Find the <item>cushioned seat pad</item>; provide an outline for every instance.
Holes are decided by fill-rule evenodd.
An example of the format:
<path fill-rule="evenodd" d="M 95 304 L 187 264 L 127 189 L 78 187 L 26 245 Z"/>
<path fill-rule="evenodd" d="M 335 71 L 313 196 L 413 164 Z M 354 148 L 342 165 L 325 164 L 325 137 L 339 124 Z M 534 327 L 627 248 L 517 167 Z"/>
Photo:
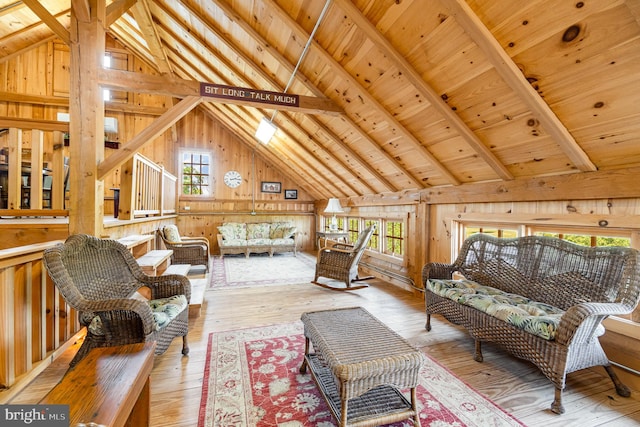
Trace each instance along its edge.
<path fill-rule="evenodd" d="M 160 330 L 167 325 L 187 307 L 188 303 L 185 295 L 176 295 L 171 297 L 152 300 L 149 301 L 149 305 L 151 309 L 156 325 L 156 330 Z M 99 316 L 94 316 L 88 328 L 95 335 L 104 335 L 104 331 L 102 329 L 102 323 Z"/>
<path fill-rule="evenodd" d="M 428 289 L 438 295 L 479 310 L 547 340 L 553 340 L 564 311 L 551 305 L 531 300 L 516 294 L 511 294 L 489 286 L 484 286 L 466 279 L 454 280 L 429 279 L 426 284 Z M 600 325 L 599 336 L 604 332 L 604 328 Z"/>

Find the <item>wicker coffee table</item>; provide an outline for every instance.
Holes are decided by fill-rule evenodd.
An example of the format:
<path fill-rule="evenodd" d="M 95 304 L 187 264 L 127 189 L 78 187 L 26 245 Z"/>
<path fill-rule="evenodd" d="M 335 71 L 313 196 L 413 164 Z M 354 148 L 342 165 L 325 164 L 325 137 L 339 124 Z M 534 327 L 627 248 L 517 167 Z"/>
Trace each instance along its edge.
<path fill-rule="evenodd" d="M 420 369 L 425 360 L 422 353 L 364 309 L 359 307 L 302 313 L 301 317 L 306 341 L 304 361 L 299 371 L 305 374 L 307 365 L 340 426 L 373 427 L 412 418 L 416 426 L 420 426 L 416 395 Z M 403 394 L 400 389 L 410 388 L 410 402 Z M 312 346 L 315 353 L 310 352 Z"/>

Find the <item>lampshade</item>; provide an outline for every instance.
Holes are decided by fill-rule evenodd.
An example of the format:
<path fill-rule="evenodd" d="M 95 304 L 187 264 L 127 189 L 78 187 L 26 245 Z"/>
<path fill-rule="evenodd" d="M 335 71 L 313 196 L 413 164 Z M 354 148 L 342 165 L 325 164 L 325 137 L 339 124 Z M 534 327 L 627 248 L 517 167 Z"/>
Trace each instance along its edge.
<path fill-rule="evenodd" d="M 330 198 L 326 207 L 324 211 L 326 213 L 338 213 L 343 212 L 343 209 L 338 198 Z"/>
<path fill-rule="evenodd" d="M 271 121 L 264 117 L 261 120 L 256 132 L 255 136 L 258 140 L 264 144 L 268 144 L 270 140 L 276 132 L 277 128 Z"/>

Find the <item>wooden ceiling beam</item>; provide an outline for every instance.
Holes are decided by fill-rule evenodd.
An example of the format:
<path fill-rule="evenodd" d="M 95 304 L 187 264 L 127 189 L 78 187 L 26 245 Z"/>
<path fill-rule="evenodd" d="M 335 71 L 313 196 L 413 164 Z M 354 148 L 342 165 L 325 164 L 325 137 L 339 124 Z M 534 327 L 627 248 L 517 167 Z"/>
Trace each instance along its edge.
<path fill-rule="evenodd" d="M 300 184 L 303 189 L 315 198 L 325 198 L 329 194 L 324 184 L 317 179 L 318 177 L 303 169 L 303 174 L 295 169 L 290 161 L 285 161 L 287 156 L 281 156 L 277 153 L 272 153 L 273 147 L 269 147 L 257 142 L 246 130 L 250 125 L 244 121 L 244 118 L 230 111 L 230 107 L 224 104 L 204 104 L 202 105 L 210 111 L 216 111 L 215 119 L 230 131 L 244 144 L 248 147 L 262 153 L 262 156 L 270 163 L 277 165 L 281 172 L 294 181 L 300 183 L 309 183 L 311 186 Z M 228 110 L 224 113 L 222 109 Z"/>
<path fill-rule="evenodd" d="M 110 27 L 114 23 L 123 15 L 133 6 L 140 3 L 138 0 L 115 0 L 107 6 L 106 13 L 106 28 Z M 148 7 L 145 0 L 145 7 Z"/>
<path fill-rule="evenodd" d="M 255 82 L 251 82 L 242 77 L 241 73 L 233 65 L 227 58 L 221 57 L 217 59 L 227 68 L 229 72 L 224 75 L 217 70 L 209 68 L 210 72 L 216 76 L 215 78 L 231 84 L 230 80 L 226 76 L 226 74 L 236 75 L 243 85 L 255 85 Z M 311 154 L 305 144 L 300 143 L 294 136 L 288 133 L 287 137 L 296 142 L 298 149 L 304 150 L 310 159 L 315 158 L 321 166 L 327 170 L 337 181 L 341 181 L 344 185 L 350 188 L 354 193 L 359 193 L 349 183 L 334 171 L 334 167 L 326 164 L 319 158 Z M 343 165 L 345 171 L 351 174 L 356 179 L 360 178 L 352 172 L 352 168 L 344 166 L 340 160 L 333 153 L 333 151 L 326 148 L 314 140 L 313 143 L 322 148 L 326 155 L 331 156 L 333 164 Z M 263 78 L 270 83 L 276 89 L 279 85 L 268 75 L 258 67 L 254 67 L 256 72 Z M 241 57 L 245 57 L 247 61 L 251 61 L 241 50 L 227 40 L 224 40 L 228 47 Z M 161 24 L 157 25 L 165 32 L 165 38 L 170 37 L 177 43 L 178 39 L 172 30 Z M 179 56 L 181 62 L 190 64 L 191 68 L 199 71 L 203 68 L 189 62 L 181 52 L 174 51 L 175 55 Z M 298 132 L 304 135 L 309 135 L 309 133 L 293 120 L 290 116 L 286 115 L 289 121 L 290 126 L 294 126 Z M 203 63 L 207 62 L 197 53 L 193 46 L 184 46 L 184 51 L 191 51 Z M 206 47 L 203 41 L 197 38 L 194 34 L 190 34 L 194 43 L 200 44 L 202 47 Z M 179 27 L 181 23 L 174 17 L 169 14 L 168 15 Z M 287 132 L 284 126 L 280 125 L 281 132 Z M 316 87 L 314 92 L 324 96 Z M 200 20 L 204 26 L 208 26 L 207 22 Z M 188 75 L 194 75 L 194 72 L 187 72 Z M 265 112 L 261 111 L 261 115 L 266 116 Z M 189 11 L 198 15 L 195 10 Z M 309 116 L 310 120 L 317 121 Z M 373 191 L 367 184 L 366 187 Z M 213 27 L 209 29 L 216 31 Z M 287 64 L 286 59 L 283 63 Z M 251 140 L 255 139 L 251 136 Z M 307 167 L 314 167 L 310 165 Z"/>
<path fill-rule="evenodd" d="M 0 99 L 4 102 L 12 102 L 18 104 L 25 104 L 60 107 L 65 108 L 69 108 L 69 101 L 68 97 L 64 97 L 44 95 L 31 95 L 0 91 Z M 164 114 L 168 108 L 160 107 L 156 107 L 140 105 L 126 104 L 119 102 L 105 101 L 105 113 L 110 112 L 115 112 L 144 115 L 157 116 Z"/>
<path fill-rule="evenodd" d="M 358 90 L 361 95 L 373 108 L 384 116 L 386 121 L 392 126 L 399 131 L 400 134 L 414 145 L 415 150 L 421 155 L 448 180 L 454 184 L 459 184 L 459 180 L 447 169 L 417 140 L 413 134 L 409 131 L 356 80 L 323 48 L 314 40 L 310 45 L 310 49 L 321 56 L 326 63 L 330 65 L 332 69 L 342 76 L 354 89 Z M 272 0 L 264 0 L 266 7 L 288 25 L 292 32 L 294 32 L 302 39 L 309 39 L 309 34 L 278 5 Z M 407 177 L 416 188 L 425 188 L 426 184 L 417 179 L 392 156 L 382 149 L 378 143 L 374 144 L 385 153 L 384 157 L 388 160 Z M 353 120 L 348 120 L 351 126 L 358 130 L 361 135 L 366 136 L 366 140 L 373 141 Z M 216 4 L 221 3 L 220 0 L 214 0 Z"/>
<path fill-rule="evenodd" d="M 68 46 L 70 43 L 70 35 L 68 30 L 47 10 L 45 8 L 38 0 L 23 0 L 24 4 L 28 6 L 31 11 L 38 16 L 47 27 Z"/>
<path fill-rule="evenodd" d="M 163 48 L 162 43 L 158 35 L 149 7 L 147 0 L 139 0 L 132 6 L 132 12 L 135 19 L 155 61 L 156 68 L 163 74 L 171 74 L 171 68 L 166 53 Z"/>
<path fill-rule="evenodd" d="M 336 4 L 343 9 L 361 31 L 377 45 L 393 62 L 408 80 L 450 124 L 452 128 L 458 132 L 467 143 L 494 171 L 501 179 L 506 180 L 513 179 L 513 175 L 506 167 L 487 147 L 464 122 L 442 99 L 440 95 L 421 77 L 415 69 L 360 11 L 355 5 L 348 0 L 337 0 Z M 460 181 L 451 174 L 416 138 L 417 143 L 426 151 L 440 172 L 447 177 L 452 184 L 459 185 Z"/>
<path fill-rule="evenodd" d="M 69 123 L 65 122 L 45 120 L 32 119 L 12 117 L 0 117 L 0 128 L 36 129 L 46 131 L 52 131 L 69 132 Z"/>
<path fill-rule="evenodd" d="M 546 130 L 558 144 L 562 150 L 576 167 L 583 171 L 596 171 L 596 167 L 568 130 L 528 81 L 517 66 L 495 38 L 464 0 L 443 0 L 443 4 L 447 7 L 451 14 L 484 53 L 493 65 L 497 72 L 516 94 L 530 109 Z"/>
<path fill-rule="evenodd" d="M 275 149 L 273 143 L 266 146 L 262 144 L 257 144 L 255 137 L 248 132 L 247 129 L 255 129 L 258 125 L 247 122 L 247 117 L 252 116 L 249 112 L 243 111 L 244 117 L 229 107 L 229 104 L 215 104 L 220 106 L 224 105 L 227 108 L 218 107 L 217 110 L 224 116 L 226 120 L 231 120 L 234 126 L 240 123 L 245 125 L 240 127 L 243 132 L 238 132 L 235 136 L 240 136 L 246 139 L 245 143 L 251 147 L 265 147 L 265 151 L 270 154 L 270 162 L 276 164 L 287 158 L 289 160 L 285 163 L 288 167 L 294 169 L 291 165 L 297 165 L 298 169 L 306 172 L 314 169 L 314 173 L 304 178 L 308 182 L 316 182 L 320 186 L 335 185 L 334 180 L 326 178 L 324 183 L 317 182 L 316 177 L 324 177 L 332 175 L 334 179 L 338 179 L 330 168 L 321 163 L 323 167 L 331 172 L 330 174 L 320 172 L 314 166 L 309 164 L 308 159 L 303 156 L 299 156 L 305 164 L 305 166 L 299 166 L 300 161 L 296 161 L 288 153 Z M 191 64 L 191 70 L 182 69 L 185 75 L 205 77 L 202 69 Z M 181 54 L 181 52 L 174 52 L 182 64 L 190 64 Z M 208 70 L 217 77 L 215 78 L 226 79 L 216 70 Z M 239 106 L 240 110 L 245 110 L 243 106 Z M 226 127 L 232 127 L 227 122 Z M 308 156 L 310 160 L 314 156 Z M 209 103 L 203 103 L 204 106 Z M 279 138 L 278 141 L 283 141 Z M 295 149 L 292 153 L 295 153 Z"/>
<path fill-rule="evenodd" d="M 235 11 L 225 2 L 214 0 L 215 4 L 241 28 L 260 45 L 261 49 L 272 56 L 284 68 L 292 74 L 295 68 L 279 51 L 269 43 L 248 23 L 235 13 Z M 327 126 L 317 119 L 310 117 L 309 119 L 331 139 L 331 143 L 339 146 L 348 153 L 349 156 L 368 172 L 389 191 L 395 191 L 399 189 L 394 185 L 353 150 L 339 138 Z M 313 93 L 317 96 L 325 96 L 323 92 L 308 79 L 300 69 L 297 73 L 297 80 Z M 378 152 L 381 150 L 379 144 L 371 139 L 360 127 L 351 122 L 353 127 L 361 136 L 366 141 Z M 244 59 L 264 78 L 272 83 L 273 87 L 278 87 L 278 83 L 276 82 L 256 64 L 254 64 L 249 58 Z M 409 173 L 390 156 L 386 157 L 399 172 L 406 176 Z M 190 10 L 193 15 L 199 17 L 200 13 L 192 8 Z M 414 184 L 422 187 L 417 180 L 413 179 Z M 228 47 L 236 52 L 239 50 L 233 46 Z M 299 29 L 300 34 L 304 34 L 303 30 Z M 216 34 L 220 37 L 219 33 L 216 29 Z M 223 39 L 229 45 L 225 37 Z"/>
<path fill-rule="evenodd" d="M 96 179 L 101 180 L 105 177 L 105 175 L 128 160 L 139 150 L 164 132 L 194 108 L 201 102 L 201 98 L 196 96 L 188 96 L 172 107 L 129 141 L 121 146 L 121 149 L 116 152 L 103 161 L 98 166 Z"/>

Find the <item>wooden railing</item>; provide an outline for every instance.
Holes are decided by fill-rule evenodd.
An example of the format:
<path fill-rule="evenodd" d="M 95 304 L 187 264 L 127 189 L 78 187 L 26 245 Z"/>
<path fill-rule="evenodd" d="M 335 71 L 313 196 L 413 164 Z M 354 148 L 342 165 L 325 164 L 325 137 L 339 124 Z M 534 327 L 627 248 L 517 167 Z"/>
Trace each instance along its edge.
<path fill-rule="evenodd" d="M 118 218 L 124 220 L 142 217 L 159 216 L 176 212 L 176 193 L 177 178 L 152 161 L 139 154 L 135 154 L 130 160 L 123 165 L 123 169 L 120 194 Z"/>
<path fill-rule="evenodd" d="M 4 403 L 26 386 L 32 379 L 46 368 L 57 355 L 67 349 L 84 330 L 77 320 L 77 313 L 66 304 L 46 272 L 43 262 L 43 251 L 60 242 L 54 241 L 8 249 L 0 250 L 0 404 Z"/>

